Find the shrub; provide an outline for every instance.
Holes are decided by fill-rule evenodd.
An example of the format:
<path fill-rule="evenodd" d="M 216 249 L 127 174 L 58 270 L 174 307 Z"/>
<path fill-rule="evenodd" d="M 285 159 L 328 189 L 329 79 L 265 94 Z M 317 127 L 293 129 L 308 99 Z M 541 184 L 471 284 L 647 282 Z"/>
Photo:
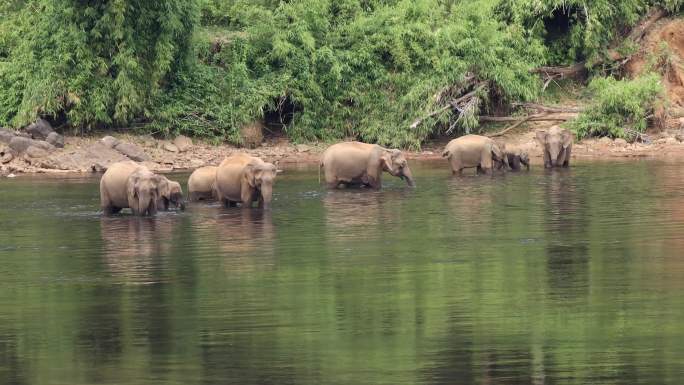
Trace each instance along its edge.
<path fill-rule="evenodd" d="M 615 138 L 632 139 L 637 132 L 641 133 L 647 128 L 647 117 L 653 110 L 654 104 L 662 94 L 663 88 L 660 82 L 660 75 L 651 73 L 639 77 L 633 80 L 617 80 L 611 77 L 603 78 L 596 78 L 589 84 L 589 91 L 592 96 L 592 103 L 577 119 L 569 123 L 579 138 L 590 136 L 609 136 Z"/>

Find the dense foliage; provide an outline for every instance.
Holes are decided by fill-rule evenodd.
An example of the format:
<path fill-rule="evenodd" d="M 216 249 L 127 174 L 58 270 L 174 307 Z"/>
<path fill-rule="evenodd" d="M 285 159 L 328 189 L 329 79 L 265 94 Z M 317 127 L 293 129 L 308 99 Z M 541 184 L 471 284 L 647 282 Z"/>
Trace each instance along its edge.
<path fill-rule="evenodd" d="M 656 2 L 676 11 L 682 0 L 600 0 L 589 2 L 574 0 L 202 0 L 114 0 L 95 2 L 64 0 L 13 0 L 0 3 L 0 125 L 22 126 L 41 115 L 74 128 L 140 127 L 151 132 L 192 134 L 240 142 L 239 127 L 254 120 L 265 120 L 272 129 L 282 124 L 287 135 L 296 140 L 354 137 L 390 145 L 416 147 L 428 136 L 442 132 L 466 131 L 478 126 L 477 114 L 506 106 L 508 102 L 534 99 L 541 90 L 540 81 L 529 70 L 543 64 L 563 64 L 581 60 L 596 61 L 609 45 Z M 457 111 L 447 108 L 444 113 L 430 115 L 464 92 L 473 92 L 475 97 Z"/>
<path fill-rule="evenodd" d="M 588 109 L 580 115 L 578 119 L 570 123 L 579 138 L 590 136 L 607 136 L 618 138 L 633 139 L 637 133 L 641 133 L 647 128 L 647 117 L 652 111 L 652 106 L 662 92 L 659 75 L 652 73 L 631 80 L 617 80 L 611 77 L 594 79 L 590 84 L 588 89 L 592 96 L 592 102 Z"/>

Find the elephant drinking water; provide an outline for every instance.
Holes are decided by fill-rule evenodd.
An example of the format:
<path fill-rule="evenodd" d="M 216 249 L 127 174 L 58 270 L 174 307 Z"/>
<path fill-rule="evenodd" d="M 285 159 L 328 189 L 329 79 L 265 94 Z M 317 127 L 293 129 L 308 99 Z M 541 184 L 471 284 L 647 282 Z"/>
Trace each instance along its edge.
<path fill-rule="evenodd" d="M 368 186 L 378 190 L 382 187 L 381 176 L 383 171 L 405 180 L 410 187 L 415 185 L 412 173 L 404 156 L 399 149 L 387 149 L 377 145 L 358 142 L 345 142 L 330 146 L 324 153 L 319 167 L 324 169 L 326 184 L 329 188 L 336 188 L 342 183 L 347 184 Z"/>
<path fill-rule="evenodd" d="M 101 206 L 105 214 L 116 214 L 124 208 L 131 208 L 134 215 L 155 215 L 158 209 L 159 201 L 163 199 L 162 192 L 168 190 L 168 180 L 164 177 L 154 174 L 145 167 L 131 161 L 125 161 L 112 164 L 103 175 L 100 181 L 100 188 Z"/>

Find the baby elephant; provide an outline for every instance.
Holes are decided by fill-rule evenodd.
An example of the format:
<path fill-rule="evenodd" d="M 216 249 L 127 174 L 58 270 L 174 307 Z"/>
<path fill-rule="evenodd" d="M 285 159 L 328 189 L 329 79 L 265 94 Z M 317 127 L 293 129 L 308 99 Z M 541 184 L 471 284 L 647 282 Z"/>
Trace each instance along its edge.
<path fill-rule="evenodd" d="M 182 189 L 180 183 L 170 180 L 163 176 L 160 177 L 166 180 L 166 186 L 162 186 L 160 190 L 160 200 L 158 204 L 163 210 L 168 211 L 171 205 L 176 208 L 180 208 L 180 210 L 185 210 L 185 201 L 183 195 Z"/>
<path fill-rule="evenodd" d="M 508 148 L 506 152 L 507 164 L 509 168 L 513 171 L 518 171 L 522 169 L 521 165 L 524 165 L 529 172 L 530 167 L 529 162 L 529 156 L 527 152 L 523 150 L 516 148 Z"/>
<path fill-rule="evenodd" d="M 215 185 L 216 181 L 216 175 L 218 167 L 214 166 L 206 166 L 197 169 L 190 175 L 188 182 L 188 193 L 191 201 L 208 200 L 217 198 L 216 187 Z"/>
<path fill-rule="evenodd" d="M 478 135 L 467 135 L 454 139 L 447 144 L 442 156 L 448 159 L 453 175 L 461 175 L 464 168 L 477 168 L 478 173 L 492 174 L 494 169 L 498 170 L 506 166 L 505 152 L 490 138 Z"/>
<path fill-rule="evenodd" d="M 326 185 L 330 188 L 336 188 L 341 184 L 346 184 L 370 187 L 374 189 L 382 188 L 381 177 L 382 173 L 386 172 L 405 181 L 411 187 L 415 186 L 412 173 L 404 156 L 399 149 L 387 149 L 375 144 L 369 144 L 358 142 L 344 142 L 330 146 L 324 153 L 319 168 L 324 170 Z"/>
<path fill-rule="evenodd" d="M 100 183 L 101 206 L 105 214 L 116 214 L 124 208 L 131 208 L 134 215 L 152 215 L 156 214 L 160 200 L 164 199 L 162 192 L 168 190 L 168 180 L 164 177 L 154 174 L 145 167 L 131 161 L 113 163 L 102 176 Z"/>

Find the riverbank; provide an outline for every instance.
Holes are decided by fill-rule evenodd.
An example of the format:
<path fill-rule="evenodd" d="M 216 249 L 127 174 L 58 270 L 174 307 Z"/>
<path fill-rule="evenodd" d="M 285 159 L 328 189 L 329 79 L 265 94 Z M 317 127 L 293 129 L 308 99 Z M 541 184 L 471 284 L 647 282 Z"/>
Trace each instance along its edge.
<path fill-rule="evenodd" d="M 11 160 L 0 165 L 0 175 L 35 173 L 56 174 L 101 172 L 114 162 L 129 159 L 139 161 L 155 172 L 161 173 L 194 169 L 207 165 L 215 165 L 234 152 L 245 152 L 278 164 L 282 168 L 316 164 L 329 143 L 293 144 L 283 137 L 266 139 L 262 145 L 254 149 L 240 148 L 229 145 L 216 145 L 209 142 L 181 137 L 173 141 L 156 139 L 150 136 L 121 134 L 103 140 L 103 136 L 82 137 L 74 136 L 65 138 L 64 148 L 55 148 L 48 152 L 26 153 L 13 156 Z M 684 131 L 673 129 L 649 133 L 647 143 L 629 143 L 621 139 L 613 140 L 607 138 L 583 140 L 574 144 L 572 156 L 577 159 L 651 158 L 656 159 L 684 159 Z M 511 147 L 518 147 L 529 152 L 532 164 L 542 164 L 542 152 L 534 137 L 534 130 L 523 129 L 495 139 Z M 435 160 L 441 158 L 441 151 L 449 139 L 427 142 L 420 151 L 405 151 L 409 160 Z M 117 146 L 112 146 L 112 139 L 116 140 Z"/>

